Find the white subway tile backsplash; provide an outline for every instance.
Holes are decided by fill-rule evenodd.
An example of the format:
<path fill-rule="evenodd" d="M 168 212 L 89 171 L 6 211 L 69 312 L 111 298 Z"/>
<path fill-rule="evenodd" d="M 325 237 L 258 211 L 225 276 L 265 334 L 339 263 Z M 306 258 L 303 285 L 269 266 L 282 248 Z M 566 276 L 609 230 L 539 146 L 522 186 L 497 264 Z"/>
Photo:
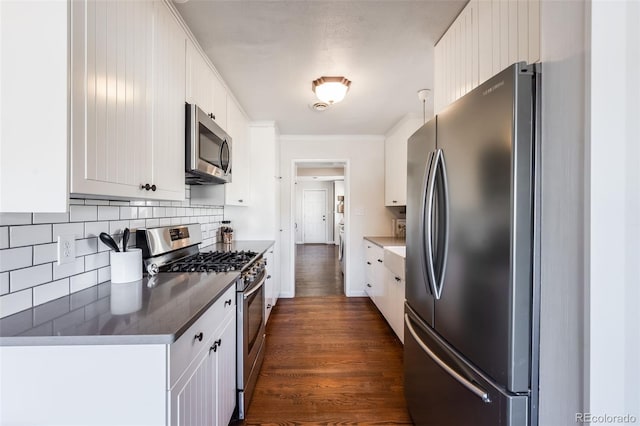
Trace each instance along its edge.
<path fill-rule="evenodd" d="M 121 234 L 123 233 L 125 228 L 128 228 L 130 224 L 128 220 L 121 220 L 123 221 L 118 221 L 110 222 L 109 225 L 109 232 L 112 236 L 117 234 Z"/>
<path fill-rule="evenodd" d="M 35 265 L 57 261 L 57 243 L 51 243 L 49 244 L 37 245 L 33 247 L 33 261 L 34 265 Z"/>
<path fill-rule="evenodd" d="M 108 266 L 110 262 L 110 253 L 105 251 L 100 253 L 89 255 L 85 257 L 85 269 L 88 271 L 97 269 Z"/>
<path fill-rule="evenodd" d="M 33 224 L 45 224 L 60 223 L 64 223 L 69 222 L 69 213 L 33 213 Z"/>
<path fill-rule="evenodd" d="M 134 220 L 131 220 L 130 223 L 130 228 L 133 235 L 134 230 L 142 228 L 146 227 L 145 226 L 145 220 L 143 219 L 138 219 Z"/>
<path fill-rule="evenodd" d="M 52 264 L 51 263 L 15 270 L 10 272 L 10 291 L 13 292 L 19 291 L 24 289 L 48 282 L 52 281 Z"/>
<path fill-rule="evenodd" d="M 102 221 L 105 220 L 119 220 L 119 207 L 115 206 L 98 206 L 98 220 Z"/>
<path fill-rule="evenodd" d="M 84 272 L 84 257 L 78 257 L 74 262 L 66 264 L 58 265 L 53 263 L 53 279 L 55 280 L 67 277 L 78 274 Z"/>
<path fill-rule="evenodd" d="M 97 271 L 95 270 L 78 275 L 70 277 L 70 288 L 71 292 L 79 291 L 98 284 L 97 275 Z"/>
<path fill-rule="evenodd" d="M 69 278 L 65 278 L 60 280 L 41 285 L 33 288 L 33 300 L 34 306 L 42 304 L 61 297 L 68 295 L 70 292 Z"/>
<path fill-rule="evenodd" d="M 32 289 L 30 288 L 25 290 L 0 296 L 0 318 L 3 318 L 26 309 L 32 307 Z"/>
<path fill-rule="evenodd" d="M 98 269 L 98 283 L 102 283 L 110 280 L 110 267 L 106 267 Z"/>
<path fill-rule="evenodd" d="M 0 213 L 0 225 L 17 225 L 32 224 L 32 213 Z"/>
<path fill-rule="evenodd" d="M 83 199 L 69 199 L 69 213 L 0 213 L 0 308 L 0 317 L 9 315 L 33 306 L 37 306 L 70 293 L 106 282 L 110 281 L 110 249 L 96 238 L 102 232 L 111 233 L 119 243 L 125 226 L 132 229 L 193 223 L 200 222 L 203 227 L 203 246 L 213 244 L 224 209 L 219 207 L 192 206 L 188 198 L 183 201 L 118 201 Z M 75 235 L 77 260 L 71 264 L 57 265 L 57 235 Z M 135 245 L 135 232 L 130 239 L 130 246 Z M 185 195 L 190 196 L 189 186 L 186 186 Z"/>
<path fill-rule="evenodd" d="M 138 217 L 139 219 L 143 219 L 152 218 L 152 207 L 139 207 L 138 210 Z"/>
<path fill-rule="evenodd" d="M 98 238 L 90 238 L 84 239 L 76 240 L 76 256 L 83 256 L 95 253 L 97 253 L 98 249 Z"/>
<path fill-rule="evenodd" d="M 7 249 L 0 251 L 0 272 L 3 272 L 15 269 L 27 267 L 32 265 L 32 246 L 24 247 L 12 249 Z"/>
<path fill-rule="evenodd" d="M 84 227 L 82 223 L 69 223 L 67 224 L 57 224 L 53 225 L 53 240 L 57 242 L 58 236 L 73 235 L 77 239 L 84 238 Z"/>
<path fill-rule="evenodd" d="M 138 208 L 136 207 L 120 207 L 120 219 L 137 219 L 138 217 Z"/>
<path fill-rule="evenodd" d="M 10 247 L 18 247 L 52 242 L 52 225 L 47 224 L 45 225 L 35 225 L 13 226 L 9 227 L 9 239 Z"/>
<path fill-rule="evenodd" d="M 88 206 L 82 205 L 72 205 L 69 207 L 70 213 L 70 222 L 80 222 L 97 221 L 97 212 L 98 207 L 92 205 Z"/>
<path fill-rule="evenodd" d="M 4 273 L 0 273 L 0 295 L 3 295 L 9 293 L 9 273 L 7 272 L 2 272 Z"/>
<path fill-rule="evenodd" d="M 90 222 L 84 224 L 85 228 L 85 237 L 98 237 L 100 233 L 105 232 L 109 233 L 109 222 Z"/>
<path fill-rule="evenodd" d="M 0 249 L 4 249 L 9 247 L 9 234 L 8 227 L 0 227 Z"/>

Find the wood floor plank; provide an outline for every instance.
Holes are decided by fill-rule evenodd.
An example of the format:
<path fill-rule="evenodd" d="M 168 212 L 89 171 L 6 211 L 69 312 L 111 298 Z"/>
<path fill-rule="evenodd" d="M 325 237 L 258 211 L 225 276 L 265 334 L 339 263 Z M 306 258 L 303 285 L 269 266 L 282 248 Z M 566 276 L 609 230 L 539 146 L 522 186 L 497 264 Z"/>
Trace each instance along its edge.
<path fill-rule="evenodd" d="M 373 304 L 368 298 L 347 298 L 343 296 L 309 297 L 279 300 L 271 315 L 267 329 L 266 356 L 244 425 L 376 425 L 411 424 L 403 394 L 402 345 Z"/>
<path fill-rule="evenodd" d="M 296 244 L 296 260 L 295 291 L 296 297 L 341 295 L 344 294 L 343 276 L 340 268 L 340 264 L 337 259 L 338 253 L 338 246 L 331 244 Z"/>

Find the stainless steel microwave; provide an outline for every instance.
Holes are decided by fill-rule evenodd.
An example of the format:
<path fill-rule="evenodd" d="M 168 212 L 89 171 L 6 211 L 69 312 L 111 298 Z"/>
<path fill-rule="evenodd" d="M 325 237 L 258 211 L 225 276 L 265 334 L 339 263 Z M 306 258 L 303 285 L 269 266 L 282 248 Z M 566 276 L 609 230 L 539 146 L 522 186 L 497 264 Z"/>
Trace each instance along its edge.
<path fill-rule="evenodd" d="M 196 105 L 186 103 L 186 151 L 186 184 L 218 184 L 231 182 L 231 167 L 232 141 L 230 136 L 215 123 L 212 116 L 208 115 Z"/>

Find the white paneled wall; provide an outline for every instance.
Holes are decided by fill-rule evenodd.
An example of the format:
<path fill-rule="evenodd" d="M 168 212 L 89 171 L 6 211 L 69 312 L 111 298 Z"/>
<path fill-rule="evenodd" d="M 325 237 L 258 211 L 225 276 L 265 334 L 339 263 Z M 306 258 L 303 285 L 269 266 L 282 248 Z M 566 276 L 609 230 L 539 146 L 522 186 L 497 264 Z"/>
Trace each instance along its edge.
<path fill-rule="evenodd" d="M 125 227 L 132 229 L 130 245 L 135 245 L 135 228 L 198 223 L 202 225 L 202 246 L 216 243 L 217 231 L 223 219 L 224 207 L 194 205 L 190 203 L 190 190 L 187 186 L 186 193 L 187 201 L 117 201 L 82 199 L 69 199 L 69 213 L 0 213 L 0 319 L 15 313 L 69 294 L 110 280 L 110 263 L 109 250 L 97 237 L 102 231 L 116 236 L 119 242 Z M 57 265 L 57 239 L 59 235 L 75 235 L 77 259 L 73 263 Z"/>
<path fill-rule="evenodd" d="M 515 62 L 524 61 L 530 63 L 538 62 L 540 58 L 540 0 L 471 0 L 435 46 L 435 74 L 434 107 L 436 113 L 480 84 Z"/>

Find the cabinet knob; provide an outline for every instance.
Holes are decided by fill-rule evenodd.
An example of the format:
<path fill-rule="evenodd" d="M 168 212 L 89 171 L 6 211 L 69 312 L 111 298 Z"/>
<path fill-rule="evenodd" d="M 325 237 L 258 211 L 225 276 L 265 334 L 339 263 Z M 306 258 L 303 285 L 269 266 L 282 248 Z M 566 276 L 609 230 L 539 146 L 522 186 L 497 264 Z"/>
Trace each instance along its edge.
<path fill-rule="evenodd" d="M 379 259 L 376 260 L 380 263 L 383 263 L 383 260 Z"/>
<path fill-rule="evenodd" d="M 151 185 L 151 190 L 155 192 L 157 188 L 155 184 Z"/>
<path fill-rule="evenodd" d="M 224 302 L 224 306 L 228 306 L 227 305 L 231 306 L 232 302 L 232 299 L 229 299 Z"/>
<path fill-rule="evenodd" d="M 400 282 L 401 280 L 402 279 L 396 276 L 395 279 L 397 282 Z"/>
<path fill-rule="evenodd" d="M 266 279 L 271 279 L 271 275 L 267 275 Z"/>
<path fill-rule="evenodd" d="M 213 113 L 210 113 L 209 116 L 211 119 L 215 120 L 216 117 L 215 116 Z"/>
<path fill-rule="evenodd" d="M 367 263 L 366 261 L 367 265 L 371 265 L 371 262 L 367 261 Z"/>
<path fill-rule="evenodd" d="M 140 187 L 138 187 L 142 190 L 145 190 L 150 191 L 148 190 L 155 191 L 156 191 L 157 188 L 155 184 L 151 185 L 148 183 L 144 184 L 140 184 Z"/>
<path fill-rule="evenodd" d="M 367 283 L 367 287 L 371 288 L 372 287 L 371 284 Z"/>
<path fill-rule="evenodd" d="M 392 200 L 392 203 L 397 203 L 397 200 Z"/>
<path fill-rule="evenodd" d="M 201 342 L 203 339 L 203 332 L 199 332 L 201 333 L 195 335 L 194 338 L 194 340 L 197 340 Z"/>
<path fill-rule="evenodd" d="M 243 203 L 243 199 L 239 199 L 238 201 L 239 203 Z"/>
<path fill-rule="evenodd" d="M 267 309 L 271 309 L 272 307 L 271 303 L 270 305 L 269 303 L 267 306 Z"/>
<path fill-rule="evenodd" d="M 221 339 L 217 339 L 219 340 L 214 341 L 213 345 L 211 346 L 209 350 L 210 352 L 212 351 L 217 352 L 218 347 L 221 346 Z"/>

